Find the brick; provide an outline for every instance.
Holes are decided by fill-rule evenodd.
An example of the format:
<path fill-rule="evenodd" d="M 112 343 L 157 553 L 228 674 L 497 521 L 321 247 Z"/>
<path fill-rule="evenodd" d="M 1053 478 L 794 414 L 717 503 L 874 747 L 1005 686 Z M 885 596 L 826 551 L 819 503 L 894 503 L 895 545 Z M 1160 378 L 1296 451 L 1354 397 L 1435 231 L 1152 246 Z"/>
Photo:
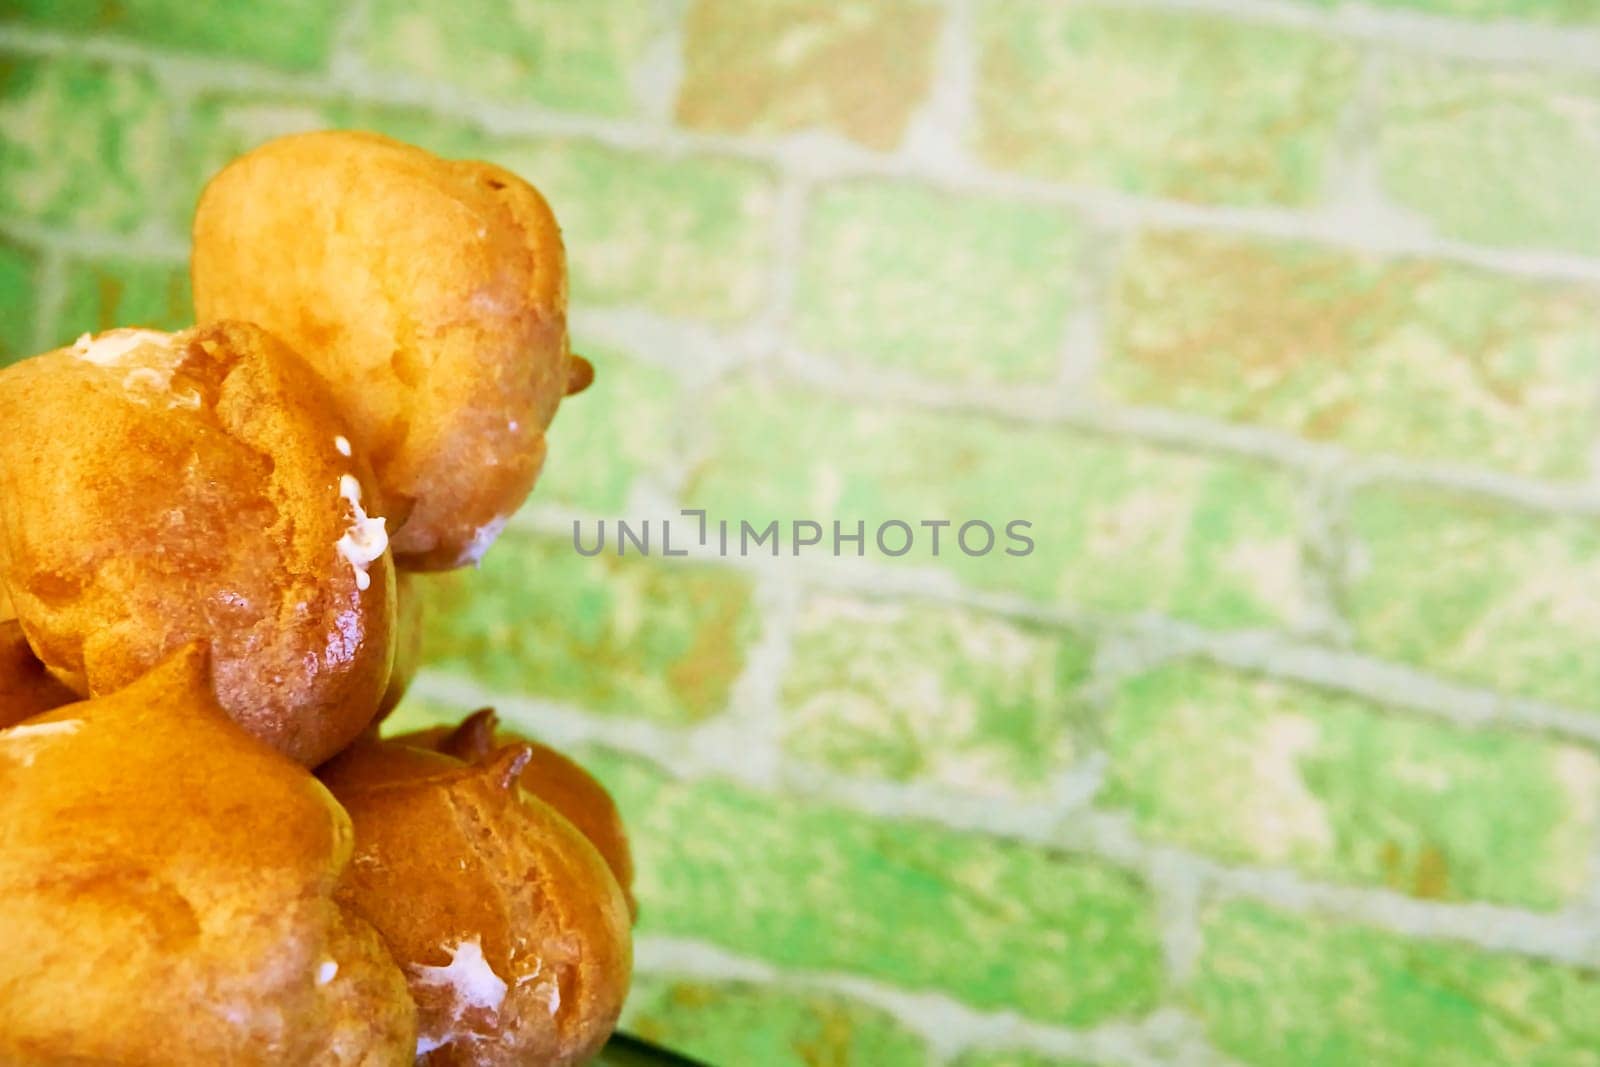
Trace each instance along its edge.
<path fill-rule="evenodd" d="M 37 260 L 32 250 L 0 239 L 0 368 L 33 354 L 35 309 L 37 302 Z"/>
<path fill-rule="evenodd" d="M 1046 381 L 1058 374 L 1067 320 L 1079 298 L 1075 267 L 1086 238 L 1074 215 L 1056 208 L 944 193 L 909 183 L 854 181 L 831 185 L 819 194 L 808 218 L 797 300 L 797 327 L 803 343 L 817 350 L 857 357 L 883 367 L 924 376 L 974 382 Z"/>
<path fill-rule="evenodd" d="M 872 1064 L 876 1067 L 922 1067 L 930 1056 L 923 1042 L 883 1012 L 838 997 L 780 987 L 740 983 L 717 983 L 636 975 L 621 1025 L 630 1034 L 709 1064 L 760 1064 L 764 1067 L 811 1067 L 818 1065 Z"/>
<path fill-rule="evenodd" d="M 1465 728 L 1385 713 L 1371 704 L 1308 687 L 1270 681 L 1185 661 L 1124 681 L 1103 720 L 1110 767 L 1100 804 L 1128 812 L 1143 836 L 1200 850 L 1225 860 L 1291 866 L 1317 877 L 1375 885 L 1427 899 L 1488 901 L 1545 908 L 1559 907 L 1581 894 L 1590 879 L 1589 852 L 1600 817 L 1600 761 L 1583 749 L 1535 736 Z"/>
<path fill-rule="evenodd" d="M 64 303 L 56 322 L 55 341 L 63 345 L 83 332 L 97 332 L 119 326 L 142 326 L 173 331 L 193 324 L 194 316 L 186 266 L 127 260 L 76 261 L 68 267 Z"/>
<path fill-rule="evenodd" d="M 191 52 L 204 57 L 244 60 L 292 70 L 318 69 L 327 64 L 342 6 L 337 0 L 280 0 L 272 4 L 197 4 L 183 0 L 119 0 L 115 4 L 79 0 L 9 0 L 0 22 L 18 22 L 73 34 L 126 40 L 177 52 Z"/>
<path fill-rule="evenodd" d="M 1427 260 L 1382 261 L 1303 244 L 1194 233 L 1148 233 L 1136 240 L 1124 260 L 1111 302 L 1109 354 L 1102 377 L 1107 395 L 1126 403 L 1174 408 L 1222 420 L 1260 425 L 1363 452 L 1472 463 L 1550 478 L 1586 477 L 1592 426 L 1592 395 L 1600 378 L 1600 293 L 1591 288 L 1520 280 Z"/>
<path fill-rule="evenodd" d="M 982 1009 L 1011 1010 L 1040 1020 L 1079 1025 L 1146 1013 L 1159 1002 L 1164 985 L 1152 895 L 1136 878 L 1093 860 L 917 823 L 883 820 L 802 800 L 761 795 L 719 781 L 683 782 L 621 756 L 588 753 L 583 760 L 618 799 L 636 851 L 640 934 L 700 939 L 784 967 L 852 974 L 886 981 L 906 989 L 940 991 Z"/>
<path fill-rule="evenodd" d="M 1440 236 L 1490 245 L 1539 247 L 1589 253 L 1600 252 L 1600 204 L 1587 177 L 1600 170 L 1600 79 L 1528 69 L 1484 68 L 1414 60 L 1396 62 L 1386 79 L 1377 122 L 1379 160 L 1384 191 L 1398 203 L 1430 223 Z"/>
<path fill-rule="evenodd" d="M 1262 1066 L 1291 1063 L 1305 1067 L 1343 1067 L 1350 1064 L 1594 1064 L 1600 1041 L 1600 977 L 1593 972 L 1446 943 L 1424 943 L 1362 926 L 1278 912 L 1251 902 L 1213 909 L 1203 923 L 1204 948 L 1191 995 L 1213 1044 L 1239 1062 Z"/>
<path fill-rule="evenodd" d="M 900 412 L 752 383 L 735 383 L 714 398 L 704 457 L 691 472 L 683 500 L 734 523 L 813 519 L 827 524 L 830 551 L 833 520 L 851 530 L 864 521 L 873 562 L 904 563 L 945 571 L 976 587 L 1111 612 L 1161 611 L 1218 627 L 1292 622 L 1304 604 L 1293 489 L 1281 475 L 1244 462 L 1152 449 L 1049 428 L 1011 425 L 978 416 Z M 910 523 L 917 540 L 910 553 L 895 560 L 881 555 L 871 541 L 880 524 L 891 519 Z M 988 521 L 996 531 L 996 547 L 989 554 L 968 556 L 955 545 L 956 529 L 967 521 Z M 1026 556 L 1009 557 L 1005 526 L 1013 520 L 1031 521 L 1034 550 Z M 924 520 L 953 522 L 941 535 L 939 557 L 932 557 L 931 532 L 917 526 Z M 980 529 L 968 535 L 975 551 L 984 547 Z"/>
<path fill-rule="evenodd" d="M 1053 5 L 1040 0 L 1005 0 L 982 7 L 978 16 L 977 148 L 992 165 L 1089 185 L 1198 202 L 1305 205 L 1317 199 L 1341 114 L 1355 90 L 1358 61 L 1354 50 L 1335 41 L 1277 27 L 1198 14 L 1127 10 L 1105 5 Z"/>
<path fill-rule="evenodd" d="M 589 0 L 577 5 L 518 3 L 513 0 L 471 0 L 446 6 L 421 6 L 401 0 L 377 0 L 362 49 L 367 62 L 376 69 L 416 75 L 494 98 L 576 112 L 618 116 L 634 111 L 632 78 L 656 28 L 654 7 L 631 0 Z"/>
<path fill-rule="evenodd" d="M 687 724 L 721 712 L 755 633 L 748 579 L 726 568 L 607 554 L 587 559 L 576 554 L 570 537 L 545 539 L 511 531 L 488 553 L 480 569 L 430 577 L 418 585 L 427 599 L 424 660 L 433 670 L 462 676 L 504 692 L 570 702 L 599 713 Z"/>
<path fill-rule="evenodd" d="M 273 137 L 319 127 L 373 129 L 450 157 L 485 158 L 505 166 L 534 183 L 546 195 L 563 227 L 575 305 L 639 304 L 664 314 L 723 322 L 750 316 L 767 296 L 774 196 L 771 174 L 759 165 L 721 157 L 672 157 L 620 150 L 582 139 L 493 139 L 469 123 L 452 122 L 406 110 L 228 96 L 202 100 L 193 119 L 185 212 L 191 212 L 204 180 L 237 154 Z"/>
<path fill-rule="evenodd" d="M 1593 654 L 1593 641 L 1600 619 L 1600 531 L 1592 520 L 1558 518 L 1519 511 L 1484 500 L 1419 489 L 1374 489 L 1358 494 L 1351 503 L 1349 525 L 1352 541 L 1344 599 L 1357 646 L 1374 654 L 1419 666 L 1447 676 L 1529 696 L 1590 706 L 1600 705 L 1600 663 Z"/>
<path fill-rule="evenodd" d="M 924 0 L 854 0 L 845 4 L 806 0 L 697 0 L 688 13 L 684 31 L 684 76 L 677 104 L 677 120 L 684 126 L 727 133 L 773 133 L 813 127 L 831 131 L 873 148 L 887 150 L 899 144 L 912 114 L 929 92 L 941 17 L 938 8 Z"/>
<path fill-rule="evenodd" d="M 663 369 L 602 346 L 588 345 L 579 337 L 574 348 L 591 361 L 596 371 L 595 383 L 583 393 L 562 403 L 550 432 L 548 457 L 534 496 L 535 502 L 550 501 L 601 515 L 618 515 L 626 502 L 630 488 L 643 473 L 659 472 L 663 463 L 676 452 L 682 397 L 678 377 Z"/>
<path fill-rule="evenodd" d="M 1075 756 L 1074 723 L 1086 713 L 1076 691 L 1087 678 L 1093 648 L 1079 637 L 923 601 L 871 602 L 822 593 L 806 601 L 796 622 L 789 665 L 782 686 L 786 748 L 791 755 L 847 774 L 900 781 L 924 780 L 984 796 L 1036 796 L 1045 793 Z"/>
<path fill-rule="evenodd" d="M 139 229 L 151 215 L 160 215 L 171 133 L 169 108 L 154 77 L 146 73 L 88 62 L 0 57 L 0 214 L 22 217 L 34 222 L 71 228 L 127 232 Z"/>

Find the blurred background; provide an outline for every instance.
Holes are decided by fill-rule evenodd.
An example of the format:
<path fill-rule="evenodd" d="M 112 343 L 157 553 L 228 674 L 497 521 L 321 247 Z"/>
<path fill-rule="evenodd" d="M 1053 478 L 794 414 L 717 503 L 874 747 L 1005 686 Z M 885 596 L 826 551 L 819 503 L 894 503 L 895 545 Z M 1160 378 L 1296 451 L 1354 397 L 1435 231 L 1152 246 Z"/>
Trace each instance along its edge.
<path fill-rule="evenodd" d="M 625 807 L 640 865 L 639 975 L 626 1022 L 636 1034 L 723 1065 L 1600 1064 L 1600 654 L 1600 482 L 1600 0 L 1146 0 L 1130 4 L 989 0 L 513 0 L 181 3 L 176 0 L 0 0 L 0 362 L 112 325 L 188 323 L 187 225 L 200 184 L 231 156 L 285 131 L 352 125 L 511 167 L 544 189 L 564 224 L 572 267 L 574 344 L 598 366 L 597 385 L 561 409 L 540 489 L 480 570 L 431 582 L 427 666 L 400 726 L 484 706 L 589 762 Z M 671 517 L 683 506 L 729 519 L 1031 521 L 1034 553 L 791 558 L 579 557 L 572 519 Z"/>

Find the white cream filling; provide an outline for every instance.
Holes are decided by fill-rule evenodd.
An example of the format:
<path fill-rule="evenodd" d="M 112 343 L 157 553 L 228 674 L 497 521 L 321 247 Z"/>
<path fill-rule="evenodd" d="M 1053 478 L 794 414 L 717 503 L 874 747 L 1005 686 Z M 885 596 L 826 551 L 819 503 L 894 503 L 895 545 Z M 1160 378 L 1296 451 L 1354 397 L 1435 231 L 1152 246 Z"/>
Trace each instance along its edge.
<path fill-rule="evenodd" d="M 459 562 L 464 565 L 476 565 L 502 534 L 509 522 L 509 517 L 500 517 L 476 529 L 471 541 L 462 552 Z"/>
<path fill-rule="evenodd" d="M 361 488 L 358 480 L 352 475 L 346 474 L 340 478 L 340 493 L 353 511 L 352 524 L 336 544 L 337 549 L 354 570 L 358 589 L 364 591 L 370 587 L 371 580 L 367 568 L 384 554 L 389 545 L 384 518 L 376 516 L 368 517 L 361 504 Z"/>
<path fill-rule="evenodd" d="M 468 1008 L 479 1008 L 498 1013 L 504 1001 L 509 986 L 494 971 L 483 955 L 480 940 L 475 937 L 453 946 L 445 945 L 442 949 L 451 956 L 450 963 L 443 966 L 413 965 L 411 969 L 417 983 L 424 986 L 447 988 L 452 996 L 452 1023 L 456 1022 Z M 419 1034 L 417 1050 L 419 1056 L 451 1042 L 459 1035 L 448 1029 L 442 1034 Z"/>
<path fill-rule="evenodd" d="M 86 334 L 80 336 L 73 346 L 74 355 L 80 359 L 106 368 L 123 365 L 132 353 L 145 346 L 155 347 L 165 359 L 129 368 L 123 378 L 122 387 L 130 392 L 150 392 L 164 395 L 168 406 L 192 410 L 200 408 L 202 398 L 192 390 L 179 395 L 171 392 L 175 365 L 171 334 L 158 331 L 139 329 L 119 329 L 106 332 L 96 337 Z"/>
<path fill-rule="evenodd" d="M 132 391 L 143 388 L 158 392 L 167 392 L 171 389 L 172 367 L 162 370 L 151 367 L 136 367 L 127 371 L 122 384 L 125 389 Z"/>
<path fill-rule="evenodd" d="M 553 976 L 548 979 L 544 977 L 542 962 L 536 962 L 534 972 L 519 977 L 516 982 L 518 988 L 531 983 L 535 984 L 536 989 L 543 988 L 546 995 L 546 1004 L 549 1013 L 552 1017 L 558 1015 L 562 1000 L 559 984 Z"/>
<path fill-rule="evenodd" d="M 74 354 L 77 358 L 102 366 L 116 366 L 132 351 L 146 344 L 170 350 L 171 334 L 159 331 L 139 329 L 114 329 L 95 336 L 85 333 L 78 338 L 73 347 Z"/>

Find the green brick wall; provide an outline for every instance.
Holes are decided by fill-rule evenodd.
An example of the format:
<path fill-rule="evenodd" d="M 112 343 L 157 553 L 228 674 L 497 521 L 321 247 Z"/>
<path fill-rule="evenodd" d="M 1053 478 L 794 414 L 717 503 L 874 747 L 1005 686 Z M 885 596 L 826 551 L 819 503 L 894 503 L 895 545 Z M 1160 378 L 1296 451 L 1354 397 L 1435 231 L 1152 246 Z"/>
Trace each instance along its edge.
<path fill-rule="evenodd" d="M 547 191 L 570 243 L 576 344 L 598 367 L 595 388 L 562 410 L 536 498 L 480 569 L 428 581 L 427 666 L 396 727 L 453 717 L 481 703 L 582 756 L 614 790 L 634 832 L 639 866 L 639 977 L 626 1022 L 637 1033 L 721 1064 L 1013 1067 L 1160 1064 L 1600 1065 L 1600 477 L 1600 196 L 1600 3 L 1595 0 L 667 0 L 191 4 L 22 1 L 0 7 L 0 364 L 115 323 L 178 326 L 189 318 L 186 223 L 204 179 L 235 153 L 293 129 L 360 126 L 513 167 Z M 916 551 L 906 557 L 582 558 L 570 549 L 572 519 L 666 517 L 688 506 L 734 521 L 1031 520 L 1036 549 L 1024 558 Z"/>

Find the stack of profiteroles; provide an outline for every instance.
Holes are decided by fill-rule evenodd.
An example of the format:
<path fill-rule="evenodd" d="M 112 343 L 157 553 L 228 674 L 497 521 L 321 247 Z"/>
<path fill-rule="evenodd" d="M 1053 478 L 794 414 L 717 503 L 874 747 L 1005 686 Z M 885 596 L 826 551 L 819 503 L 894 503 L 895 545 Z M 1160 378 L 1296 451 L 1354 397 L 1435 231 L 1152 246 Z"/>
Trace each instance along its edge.
<path fill-rule="evenodd" d="M 198 325 L 177 333 L 115 328 L 0 371 L 0 959 L 0 1062 L 11 1065 L 569 1064 L 592 1056 L 613 1030 L 631 975 L 632 874 L 627 842 L 611 798 L 582 769 L 552 750 L 500 730 L 488 710 L 448 729 L 381 739 L 377 726 L 402 698 L 418 657 L 419 585 L 480 558 L 530 491 L 544 460 L 546 432 L 563 397 L 589 384 L 591 368 L 568 347 L 565 260 L 557 223 L 538 191 L 515 175 L 485 162 L 450 161 L 373 134 L 327 132 L 280 138 L 236 160 L 209 182 L 195 216 L 192 278 Z"/>

